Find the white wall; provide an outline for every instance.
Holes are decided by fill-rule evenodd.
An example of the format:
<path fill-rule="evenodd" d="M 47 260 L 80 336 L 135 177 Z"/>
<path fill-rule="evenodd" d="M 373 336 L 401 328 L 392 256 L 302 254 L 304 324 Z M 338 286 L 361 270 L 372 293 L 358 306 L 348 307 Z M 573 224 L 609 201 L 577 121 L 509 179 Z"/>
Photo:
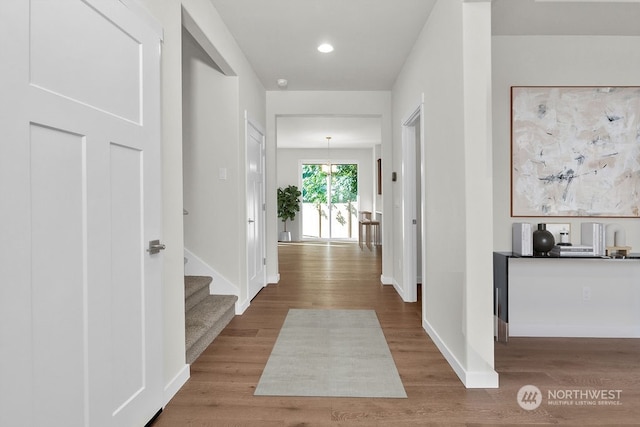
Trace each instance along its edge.
<path fill-rule="evenodd" d="M 183 37 L 183 187 L 184 208 L 190 213 L 184 219 L 184 243 L 186 248 L 237 287 L 237 294 L 240 295 L 241 272 L 238 268 L 237 249 L 242 243 L 238 239 L 224 240 L 231 224 L 236 223 L 238 214 L 232 201 L 236 200 L 240 169 L 236 166 L 240 149 L 239 144 L 228 144 L 237 139 L 240 119 L 238 115 L 238 78 L 225 76 L 217 68 L 211 59 L 190 35 L 184 30 Z M 224 171 L 227 176 L 223 180 L 219 174 Z"/>
<path fill-rule="evenodd" d="M 382 155 L 383 159 L 383 193 L 382 210 L 385 212 L 383 222 L 392 221 L 392 213 L 391 198 L 385 195 L 391 195 L 391 93 L 383 91 L 336 91 L 267 91 L 267 155 L 267 273 L 269 283 L 278 282 L 278 264 L 277 239 L 278 227 L 276 190 L 278 186 L 277 173 L 279 166 L 277 162 L 277 117 L 289 115 L 309 115 L 328 116 L 335 115 L 380 117 L 381 123 Z M 393 251 L 391 247 L 383 247 L 382 281 L 385 282 L 385 277 L 392 277 L 392 269 Z M 383 226 L 383 241 L 391 242 L 391 228 Z"/>
<path fill-rule="evenodd" d="M 572 228 L 571 239 L 574 244 L 580 244 L 580 223 L 591 221 L 620 224 L 626 231 L 627 244 L 633 248 L 634 252 L 640 251 L 640 222 L 636 219 L 612 218 L 510 218 L 510 87 L 517 85 L 540 85 L 559 86 L 638 85 L 640 73 L 640 37 L 588 36 L 494 36 L 493 41 L 493 108 L 494 218 L 494 250 L 499 251 L 511 251 L 511 223 L 516 222 L 551 222 L 570 223 Z"/>
<path fill-rule="evenodd" d="M 195 21 L 205 36 L 236 73 L 238 77 L 237 103 L 231 108 L 237 108 L 237 117 L 242 118 L 246 109 L 257 123 L 265 123 L 265 93 L 264 88 L 209 0 L 141 0 L 147 8 L 162 25 L 164 32 L 162 59 L 162 121 L 163 179 L 163 239 L 167 247 L 164 256 L 165 264 L 163 281 L 164 293 L 164 348 L 163 357 L 167 399 L 171 397 L 188 377 L 188 367 L 185 363 L 184 315 L 183 208 L 182 133 L 182 11 L 183 7 Z M 239 118 L 233 137 L 228 143 L 237 147 L 237 157 L 226 159 L 230 175 L 234 176 L 235 197 L 227 201 L 232 211 L 244 212 L 245 197 L 244 154 L 244 122 Z M 246 293 L 246 279 L 243 275 L 246 263 L 245 247 L 240 244 L 231 248 L 236 255 L 232 265 L 241 279 L 240 288 Z M 233 241 L 244 242 L 246 230 L 242 215 L 238 215 L 237 222 L 230 224 L 226 235 L 222 237 L 226 242 Z"/>
<path fill-rule="evenodd" d="M 337 163 L 354 163 L 358 165 L 358 178 L 359 210 L 365 210 L 372 211 L 375 183 L 372 179 L 374 173 L 373 148 L 369 149 L 331 149 L 331 161 Z M 285 187 L 289 185 L 295 185 L 302 189 L 300 163 L 305 162 L 327 162 L 327 149 L 296 149 L 278 148 L 277 153 L 278 166 L 277 175 L 277 187 Z M 299 240 L 301 236 L 301 218 L 299 214 L 293 222 L 288 222 L 287 229 L 292 232 L 292 240 Z M 283 230 L 282 221 L 278 221 L 279 231 Z"/>
<path fill-rule="evenodd" d="M 466 3 L 447 0 L 439 0 L 436 5 L 397 80 L 393 92 L 393 170 L 401 170 L 401 120 L 416 109 L 424 93 L 424 146 L 421 151 L 424 168 L 423 227 L 424 232 L 423 299 L 423 321 L 427 330 L 463 382 L 469 387 L 497 387 L 497 375 L 493 369 L 492 286 L 491 256 L 492 252 L 492 220 L 490 121 L 490 3 L 486 2 Z M 397 211 L 401 205 L 400 190 L 402 183 L 398 181 L 394 189 L 394 235 L 401 235 L 402 225 Z M 402 242 L 396 242 L 394 248 L 398 260 L 402 254 Z"/>

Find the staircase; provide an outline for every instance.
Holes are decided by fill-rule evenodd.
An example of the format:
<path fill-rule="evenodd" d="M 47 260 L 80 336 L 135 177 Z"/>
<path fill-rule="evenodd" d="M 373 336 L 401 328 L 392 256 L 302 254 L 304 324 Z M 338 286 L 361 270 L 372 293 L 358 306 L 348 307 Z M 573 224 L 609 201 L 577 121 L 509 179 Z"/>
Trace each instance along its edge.
<path fill-rule="evenodd" d="M 213 278 L 204 276 L 185 276 L 185 317 L 186 339 L 186 362 L 191 365 L 197 358 L 219 334 L 235 315 L 235 304 L 238 296 L 230 295 L 211 295 L 208 288 Z"/>

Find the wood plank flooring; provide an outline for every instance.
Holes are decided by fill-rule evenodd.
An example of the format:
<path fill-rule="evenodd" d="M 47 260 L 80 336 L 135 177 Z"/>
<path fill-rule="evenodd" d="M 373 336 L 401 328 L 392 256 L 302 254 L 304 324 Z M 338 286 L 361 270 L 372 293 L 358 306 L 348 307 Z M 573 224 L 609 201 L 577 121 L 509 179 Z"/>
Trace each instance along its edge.
<path fill-rule="evenodd" d="M 484 426 L 531 424 L 595 425 L 640 425 L 640 340 L 608 339 L 550 339 L 514 338 L 507 344 L 496 343 L 496 369 L 500 375 L 500 389 L 465 389 L 421 326 L 420 304 L 404 304 L 392 287 L 380 285 L 381 264 L 380 247 L 372 252 L 350 243 L 288 243 L 279 246 L 281 283 L 268 286 L 259 293 L 242 316 L 236 316 L 218 337 L 191 366 L 191 378 L 166 407 L 153 427 L 286 426 L 409 426 L 442 425 Z M 253 396 L 254 391 L 289 308 L 375 309 L 408 395 L 407 399 L 313 398 Z M 550 390 L 577 390 L 620 389 L 620 406 L 548 405 L 546 393 Z M 519 388 L 527 384 L 537 385 L 545 398 L 538 409 L 530 411 L 520 408 L 516 399 Z"/>

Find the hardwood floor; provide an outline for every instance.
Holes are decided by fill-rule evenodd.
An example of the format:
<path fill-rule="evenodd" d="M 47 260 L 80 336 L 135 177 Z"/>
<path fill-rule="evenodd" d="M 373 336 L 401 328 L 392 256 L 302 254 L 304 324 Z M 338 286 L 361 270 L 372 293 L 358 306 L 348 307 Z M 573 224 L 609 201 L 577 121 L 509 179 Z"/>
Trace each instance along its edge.
<path fill-rule="evenodd" d="M 236 316 L 222 333 L 191 366 L 191 378 L 167 406 L 153 427 L 256 426 L 404 426 L 449 425 L 483 426 L 528 424 L 619 425 L 640 425 L 640 340 L 622 339 L 548 339 L 514 338 L 507 344 L 496 343 L 495 366 L 500 375 L 500 389 L 465 389 L 421 326 L 420 304 L 404 304 L 392 287 L 380 285 L 381 263 L 379 251 L 361 250 L 357 244 L 331 243 L 290 243 L 279 246 L 281 283 L 263 288 L 242 316 Z M 408 399 L 306 398 L 252 396 L 289 308 L 375 309 L 408 395 Z M 605 390 L 619 390 L 619 406 L 585 405 L 565 397 L 570 390 Z M 530 383 L 541 389 L 544 400 L 538 409 L 530 411 L 521 408 L 516 399 L 519 388 Z M 548 391 L 557 391 L 555 405 L 548 398 Z"/>

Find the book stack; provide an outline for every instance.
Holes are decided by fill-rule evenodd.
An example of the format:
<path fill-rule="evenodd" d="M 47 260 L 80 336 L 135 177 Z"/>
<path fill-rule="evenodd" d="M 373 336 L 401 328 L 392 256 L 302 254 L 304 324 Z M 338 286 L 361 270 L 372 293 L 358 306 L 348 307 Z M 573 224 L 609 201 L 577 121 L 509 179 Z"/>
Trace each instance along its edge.
<path fill-rule="evenodd" d="M 519 256 L 533 256 L 532 226 L 530 223 L 512 223 L 512 253 Z"/>
<path fill-rule="evenodd" d="M 555 257 L 597 257 L 594 252 L 594 248 L 590 246 L 578 245 L 573 246 L 555 245 L 550 252 L 550 256 Z"/>
<path fill-rule="evenodd" d="M 581 223 L 581 245 L 588 246 L 593 248 L 593 256 L 605 256 L 605 229 L 604 224 L 593 222 Z"/>

